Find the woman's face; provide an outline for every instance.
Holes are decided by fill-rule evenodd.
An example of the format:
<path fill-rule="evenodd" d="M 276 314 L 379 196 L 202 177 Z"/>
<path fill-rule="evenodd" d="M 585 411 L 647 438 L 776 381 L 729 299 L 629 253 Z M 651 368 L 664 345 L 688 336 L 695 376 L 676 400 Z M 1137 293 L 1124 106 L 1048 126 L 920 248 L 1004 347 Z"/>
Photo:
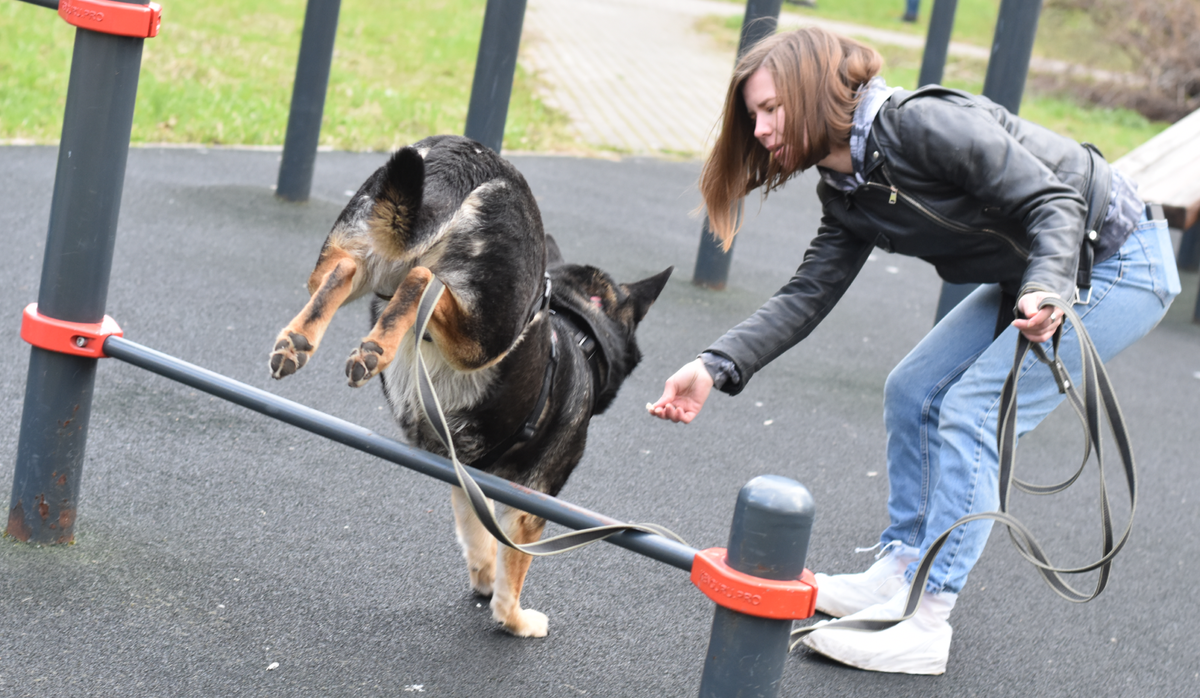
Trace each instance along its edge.
<path fill-rule="evenodd" d="M 772 75 L 765 67 L 760 67 L 743 84 L 743 98 L 754 126 L 754 134 L 759 143 L 766 148 L 773 158 L 779 160 L 786 166 L 790 166 L 791 150 L 783 141 L 785 112 L 777 97 Z"/>

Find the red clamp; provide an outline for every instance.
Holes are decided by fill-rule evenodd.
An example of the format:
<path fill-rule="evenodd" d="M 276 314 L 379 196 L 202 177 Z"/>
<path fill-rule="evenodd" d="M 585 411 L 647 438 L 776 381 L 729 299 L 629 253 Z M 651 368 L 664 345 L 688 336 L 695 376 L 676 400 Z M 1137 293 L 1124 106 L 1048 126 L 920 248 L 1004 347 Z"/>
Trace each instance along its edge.
<path fill-rule="evenodd" d="M 153 2 L 146 5 L 133 4 L 108 0 L 59 0 L 58 15 L 69 24 L 81 28 L 108 34 L 141 38 L 148 38 L 157 36 L 161 22 L 161 6 Z"/>
<path fill-rule="evenodd" d="M 58 320 L 38 314 L 36 303 L 31 303 L 24 310 L 20 334 L 22 339 L 34 346 L 51 351 L 93 358 L 106 358 L 103 348 L 104 340 L 110 336 L 123 336 L 123 331 L 111 317 L 106 315 L 101 323 L 80 323 Z"/>
<path fill-rule="evenodd" d="M 747 615 L 776 619 L 803 619 L 811 617 L 815 612 L 817 589 L 813 573 L 806 568 L 796 580 L 772 580 L 760 578 L 734 570 L 726 564 L 727 550 L 723 548 L 710 548 L 697 553 L 692 566 L 691 581 L 707 596 L 719 605 Z"/>

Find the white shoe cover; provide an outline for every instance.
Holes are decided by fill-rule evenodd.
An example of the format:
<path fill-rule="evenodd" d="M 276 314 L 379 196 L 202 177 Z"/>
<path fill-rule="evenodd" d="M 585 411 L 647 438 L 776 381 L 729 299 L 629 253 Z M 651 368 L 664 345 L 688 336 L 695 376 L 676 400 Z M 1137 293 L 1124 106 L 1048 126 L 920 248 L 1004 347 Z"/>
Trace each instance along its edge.
<path fill-rule="evenodd" d="M 952 629 L 947 620 L 957 598 L 955 593 L 944 592 L 937 594 L 924 594 L 913 617 L 888 629 L 876 632 L 833 628 L 813 632 L 801 639 L 802 644 L 819 653 L 844 664 L 871 671 L 894 673 L 936 675 L 945 673 L 952 633 Z M 902 616 L 910 585 L 905 585 L 888 601 L 853 614 L 847 619 L 894 619 Z M 831 621 L 822 621 L 818 626 Z"/>
<path fill-rule="evenodd" d="M 815 579 L 818 590 L 816 609 L 838 619 L 891 599 L 899 589 L 905 585 L 904 577 L 907 566 L 919 557 L 919 549 L 895 541 L 885 546 L 876 562 L 865 572 L 854 574 L 829 575 L 817 573 Z"/>

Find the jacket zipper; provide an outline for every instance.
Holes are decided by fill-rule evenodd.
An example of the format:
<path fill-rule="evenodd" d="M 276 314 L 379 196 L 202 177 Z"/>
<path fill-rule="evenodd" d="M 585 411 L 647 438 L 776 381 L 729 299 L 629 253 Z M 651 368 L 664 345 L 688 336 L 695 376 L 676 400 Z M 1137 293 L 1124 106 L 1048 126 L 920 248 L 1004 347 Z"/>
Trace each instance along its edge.
<path fill-rule="evenodd" d="M 997 231 L 985 228 L 975 229 L 948 219 L 924 205 L 917 199 L 901 191 L 891 182 L 891 178 L 886 165 L 881 167 L 887 185 L 874 182 L 867 182 L 867 186 L 886 190 L 889 194 L 888 203 L 893 206 L 898 198 L 940 226 L 958 232 L 972 234 L 984 234 L 996 237 L 1009 244 L 1017 254 L 1025 260 L 1029 260 L 1029 253 L 1009 237 Z"/>

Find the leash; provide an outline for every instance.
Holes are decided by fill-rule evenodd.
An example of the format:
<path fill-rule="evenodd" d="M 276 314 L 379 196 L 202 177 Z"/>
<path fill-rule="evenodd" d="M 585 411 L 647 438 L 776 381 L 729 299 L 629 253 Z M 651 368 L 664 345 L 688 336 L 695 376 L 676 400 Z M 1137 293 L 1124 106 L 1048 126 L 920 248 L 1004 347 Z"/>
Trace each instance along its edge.
<path fill-rule="evenodd" d="M 969 522 L 990 519 L 1005 524 L 1017 551 L 1035 567 L 1047 585 L 1066 600 L 1080 604 L 1094 599 L 1104 590 L 1110 576 L 1112 561 L 1128 540 L 1136 508 L 1136 468 L 1124 418 L 1103 363 L 1081 320 L 1068 302 L 1052 297 L 1043 300 L 1038 309 L 1052 305 L 1064 311 L 1064 323 L 1056 329 L 1052 342 L 1052 355 L 1048 357 L 1042 347 L 1019 334 L 1013 366 L 1002 389 L 997 434 L 999 457 L 999 511 L 964 516 L 940 535 L 922 558 L 913 579 L 902 617 L 884 620 L 865 619 L 835 620 L 794 630 L 789 650 L 794 648 L 803 636 L 820 629 L 837 628 L 871 631 L 884 630 L 913 617 L 919 604 L 934 559 L 954 529 Z M 1019 373 L 1031 348 L 1038 361 L 1049 366 L 1060 392 L 1064 394 L 1080 419 L 1085 437 L 1083 460 L 1076 473 L 1063 482 L 1053 485 L 1034 485 L 1016 478 L 1014 472 L 1017 438 L 1017 393 Z M 1102 555 L 1097 561 L 1073 568 L 1057 568 L 1026 526 L 1008 512 L 1012 487 L 1033 495 L 1048 495 L 1063 491 L 1075 482 L 1083 472 L 1093 451 L 1097 462 L 1101 503 Z M 1100 418 L 1102 410 L 1107 420 L 1122 463 L 1130 498 L 1129 520 L 1119 540 L 1115 540 L 1104 467 L 1104 453 Z M 1081 363 L 1080 382 L 1076 385 L 1058 356 L 1062 333 L 1068 319 L 1075 329 L 1080 348 Z M 1095 588 L 1089 593 L 1077 590 L 1063 579 L 1063 575 L 1079 574 L 1100 570 Z"/>
<path fill-rule="evenodd" d="M 425 334 L 434 309 L 446 289 L 444 284 L 435 275 L 423 292 L 418 307 L 413 333 L 416 350 L 415 372 L 420 396 L 420 407 L 438 438 L 448 450 L 460 487 L 465 491 L 474 512 L 487 531 L 502 544 L 533 556 L 545 556 L 562 553 L 594 543 L 621 532 L 634 531 L 665 536 L 685 544 L 682 538 L 665 528 L 655 524 L 617 523 L 574 531 L 524 545 L 513 542 L 504 532 L 497 519 L 493 502 L 487 499 L 482 490 L 458 460 L 445 416 L 433 386 L 421 349 L 421 339 Z"/>

